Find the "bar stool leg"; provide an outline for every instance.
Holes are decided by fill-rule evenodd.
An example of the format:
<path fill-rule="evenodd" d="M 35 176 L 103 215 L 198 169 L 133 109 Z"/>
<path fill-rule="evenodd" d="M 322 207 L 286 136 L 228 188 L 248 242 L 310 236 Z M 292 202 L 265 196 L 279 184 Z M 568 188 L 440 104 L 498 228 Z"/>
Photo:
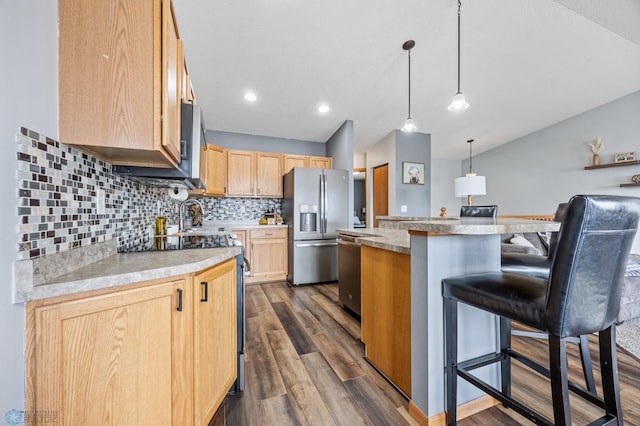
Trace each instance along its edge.
<path fill-rule="evenodd" d="M 588 335 L 580 335 L 578 343 L 581 357 L 581 362 L 586 386 L 589 391 L 595 395 L 597 394 L 590 353 Z"/>
<path fill-rule="evenodd" d="M 504 358 L 501 362 L 501 390 L 504 395 L 511 398 L 511 361 L 508 352 L 511 347 L 511 320 L 504 317 L 500 317 L 500 328 L 499 332 L 500 336 L 500 351 Z"/>
<path fill-rule="evenodd" d="M 452 426 L 456 424 L 457 408 L 457 375 L 456 371 L 457 357 L 457 302 L 451 299 L 444 297 L 444 313 L 445 357 L 445 416 L 447 425 Z"/>
<path fill-rule="evenodd" d="M 618 379 L 618 370 L 616 350 L 615 325 L 599 332 L 599 340 L 600 360 L 604 399 L 606 413 L 616 417 L 618 425 L 623 425 L 622 413 Z"/>
<path fill-rule="evenodd" d="M 569 392 L 567 370 L 567 363 L 566 340 L 549 334 L 549 353 L 550 373 L 552 396 L 554 416 L 554 422 L 556 426 L 564 426 L 571 425 L 571 417 L 569 399 Z"/>

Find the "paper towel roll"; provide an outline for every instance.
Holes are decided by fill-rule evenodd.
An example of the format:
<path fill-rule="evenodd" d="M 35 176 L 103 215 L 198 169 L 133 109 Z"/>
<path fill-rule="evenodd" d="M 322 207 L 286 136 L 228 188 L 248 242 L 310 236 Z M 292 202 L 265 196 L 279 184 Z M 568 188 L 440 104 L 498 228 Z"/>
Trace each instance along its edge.
<path fill-rule="evenodd" d="M 175 187 L 171 187 L 168 189 L 168 193 L 171 198 L 176 200 L 179 201 L 183 201 L 187 199 L 188 198 L 188 194 L 187 189 L 176 186 Z"/>

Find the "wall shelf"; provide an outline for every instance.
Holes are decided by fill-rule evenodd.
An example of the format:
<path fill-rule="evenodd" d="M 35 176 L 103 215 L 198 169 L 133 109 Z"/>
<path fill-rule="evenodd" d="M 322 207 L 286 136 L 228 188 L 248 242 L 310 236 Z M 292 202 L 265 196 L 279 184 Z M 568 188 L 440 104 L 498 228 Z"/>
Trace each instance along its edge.
<path fill-rule="evenodd" d="M 628 161 L 616 163 L 610 163 L 584 167 L 585 170 L 590 170 L 603 168 L 616 167 L 635 165 L 640 165 L 640 160 L 635 160 L 631 161 Z"/>
<path fill-rule="evenodd" d="M 620 187 L 640 187 L 640 183 L 626 183 L 624 184 L 620 184 Z"/>

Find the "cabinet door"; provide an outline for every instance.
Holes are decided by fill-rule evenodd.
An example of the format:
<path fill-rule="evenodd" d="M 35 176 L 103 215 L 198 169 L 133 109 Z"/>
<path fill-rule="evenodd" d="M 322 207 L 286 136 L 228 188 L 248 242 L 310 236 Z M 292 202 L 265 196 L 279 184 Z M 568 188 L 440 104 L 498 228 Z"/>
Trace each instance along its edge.
<path fill-rule="evenodd" d="M 191 377 L 187 362 L 192 355 L 188 337 L 191 325 L 185 280 L 176 281 L 67 301 L 51 305 L 28 308 L 30 319 L 28 336 L 33 332 L 31 368 L 33 393 L 28 396 L 28 407 L 39 412 L 51 411 L 59 416 L 56 423 L 72 425 L 95 424 L 143 424 L 164 425 L 179 424 L 185 419 L 191 419 Z M 178 311 L 181 291 L 183 295 L 182 311 Z"/>
<path fill-rule="evenodd" d="M 228 174 L 227 179 L 227 195 L 232 196 L 255 196 L 255 190 L 255 156 L 254 152 L 247 151 L 227 150 L 227 170 Z"/>
<path fill-rule="evenodd" d="M 202 148 L 201 173 L 205 180 L 205 188 L 204 195 L 215 196 L 223 196 L 226 194 L 227 180 L 227 155 L 225 150 L 220 147 L 209 144 Z"/>
<path fill-rule="evenodd" d="M 295 167 L 309 167 L 308 164 L 309 156 L 298 155 L 284 154 L 284 165 L 283 174 L 285 174 Z"/>
<path fill-rule="evenodd" d="M 283 194 L 282 185 L 282 154 L 266 153 L 259 152 L 256 154 L 257 168 L 257 188 L 256 195 L 263 197 L 277 197 L 281 198 Z"/>
<path fill-rule="evenodd" d="M 162 116 L 162 146 L 176 161 L 180 162 L 180 136 L 181 104 L 182 72 L 184 68 L 184 60 L 182 43 L 179 37 L 172 2 L 163 0 L 163 11 L 162 20 L 163 24 L 162 87 L 163 91 Z"/>
<path fill-rule="evenodd" d="M 194 355 L 194 372 L 195 384 L 194 389 L 195 425 L 207 425 L 220 405 L 237 376 L 237 338 L 236 269 L 235 258 L 196 275 L 194 279 Z"/>
<path fill-rule="evenodd" d="M 271 277 L 275 279 L 287 273 L 287 229 L 268 228 L 257 230 L 249 230 L 249 236 L 250 252 L 249 259 L 251 263 L 251 278 L 256 278 L 248 281 L 253 282 L 260 281 L 260 278 L 264 278 Z"/>
<path fill-rule="evenodd" d="M 331 169 L 332 167 L 332 158 L 330 157 L 324 157 L 310 156 L 309 159 L 309 166 L 307 167 L 316 168 Z"/>

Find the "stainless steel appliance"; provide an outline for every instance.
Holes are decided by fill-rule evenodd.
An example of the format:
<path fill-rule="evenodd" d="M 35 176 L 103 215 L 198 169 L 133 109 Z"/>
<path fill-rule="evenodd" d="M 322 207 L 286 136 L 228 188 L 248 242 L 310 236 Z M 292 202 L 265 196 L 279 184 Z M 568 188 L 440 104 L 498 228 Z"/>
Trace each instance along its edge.
<path fill-rule="evenodd" d="M 344 306 L 355 313 L 359 316 L 361 315 L 361 249 L 356 236 L 340 232 L 338 235 L 338 250 L 339 278 L 338 283 L 339 301 Z"/>
<path fill-rule="evenodd" d="M 197 105 L 181 103 L 181 160 L 177 168 L 160 168 L 125 166 L 113 165 L 112 170 L 113 174 L 135 177 L 158 186 L 173 186 L 177 184 L 190 189 L 203 189 L 200 173 L 200 161 L 201 147 L 206 145 L 206 129 L 201 108 Z"/>
<path fill-rule="evenodd" d="M 283 217 L 289 225 L 288 229 L 289 233 L 288 268 L 287 280 L 293 285 L 309 284 L 336 281 L 338 276 L 337 228 L 348 228 L 350 218 L 348 172 L 344 170 L 305 168 L 296 167 L 284 176 L 284 196 L 282 204 Z"/>
<path fill-rule="evenodd" d="M 244 356 L 246 336 L 245 317 L 245 295 L 244 276 L 249 274 L 250 264 L 245 255 L 245 249 L 228 227 L 216 227 L 215 230 L 202 230 L 183 236 L 166 236 L 154 238 L 136 245 L 121 248 L 118 252 L 127 253 L 208 248 L 214 248 L 236 246 L 241 247 L 242 252 L 235 257 L 236 264 L 237 290 L 237 349 L 238 365 L 237 378 L 228 393 L 234 394 L 245 390 L 245 375 Z"/>

